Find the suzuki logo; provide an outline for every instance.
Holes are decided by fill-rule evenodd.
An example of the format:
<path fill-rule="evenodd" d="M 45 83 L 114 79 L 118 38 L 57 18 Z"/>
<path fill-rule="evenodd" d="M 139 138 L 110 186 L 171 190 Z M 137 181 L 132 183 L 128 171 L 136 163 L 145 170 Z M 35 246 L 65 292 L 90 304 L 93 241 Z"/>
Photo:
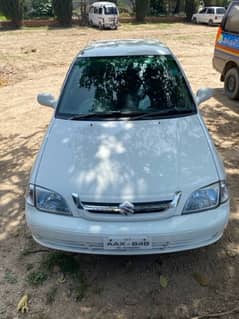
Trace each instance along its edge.
<path fill-rule="evenodd" d="M 127 201 L 119 205 L 120 214 L 125 215 L 123 216 L 128 216 L 133 215 L 135 211 L 134 210 L 135 207 L 133 206 L 135 205 Z"/>

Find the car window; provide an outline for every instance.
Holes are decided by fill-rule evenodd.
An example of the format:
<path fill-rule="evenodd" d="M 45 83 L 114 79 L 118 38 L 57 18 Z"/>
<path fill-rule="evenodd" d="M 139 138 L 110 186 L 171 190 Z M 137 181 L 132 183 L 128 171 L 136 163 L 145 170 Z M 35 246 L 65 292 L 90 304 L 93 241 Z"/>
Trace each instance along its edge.
<path fill-rule="evenodd" d="M 208 8 L 207 13 L 208 14 L 214 14 L 214 8 Z"/>
<path fill-rule="evenodd" d="M 80 58 L 72 69 L 60 100 L 56 115 L 61 116 L 93 113 L 122 112 L 152 112 L 172 110 L 177 110 L 177 112 L 195 111 L 195 106 L 190 92 L 183 75 L 175 60 L 172 56 L 133 56 L 111 57 L 94 57 Z"/>
<path fill-rule="evenodd" d="M 225 14 L 225 9 L 223 8 L 217 8 L 216 11 L 217 14 Z"/>
<path fill-rule="evenodd" d="M 200 9 L 199 14 L 203 14 L 206 13 L 207 9 L 208 8 L 205 8 L 201 10 Z"/>
<path fill-rule="evenodd" d="M 102 14 L 103 12 L 103 8 L 101 6 L 99 9 L 99 14 Z"/>
<path fill-rule="evenodd" d="M 234 4 L 236 5 L 232 6 L 227 16 L 225 24 L 225 31 L 231 32 L 234 33 L 239 33 L 239 4 Z"/>
<path fill-rule="evenodd" d="M 117 8 L 115 7 L 105 6 L 104 9 L 106 15 L 113 15 L 117 14 Z"/>

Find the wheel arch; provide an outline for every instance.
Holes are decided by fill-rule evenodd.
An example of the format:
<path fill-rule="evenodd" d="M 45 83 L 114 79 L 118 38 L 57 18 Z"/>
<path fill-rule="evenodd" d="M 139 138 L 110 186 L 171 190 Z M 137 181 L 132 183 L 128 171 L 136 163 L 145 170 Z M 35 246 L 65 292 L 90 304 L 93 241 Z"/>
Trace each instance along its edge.
<path fill-rule="evenodd" d="M 224 81 L 225 80 L 225 76 L 228 71 L 232 68 L 235 67 L 238 69 L 238 67 L 237 63 L 236 63 L 233 61 L 228 61 L 225 66 L 221 75 L 221 81 Z"/>

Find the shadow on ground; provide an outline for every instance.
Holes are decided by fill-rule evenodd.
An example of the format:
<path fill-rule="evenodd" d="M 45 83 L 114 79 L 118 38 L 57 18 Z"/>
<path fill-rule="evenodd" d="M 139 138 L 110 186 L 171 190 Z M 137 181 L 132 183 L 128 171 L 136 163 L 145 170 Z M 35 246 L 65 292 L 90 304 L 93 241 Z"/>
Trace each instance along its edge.
<path fill-rule="evenodd" d="M 30 313 L 27 318 L 41 318 L 34 314 L 41 312 L 45 319 L 57 318 L 121 318 L 154 319 L 190 318 L 198 314 L 213 313 L 234 308 L 238 302 L 239 288 L 238 281 L 239 245 L 238 238 L 239 221 L 238 217 L 239 193 L 238 183 L 239 177 L 239 127 L 239 112 L 236 102 L 229 101 L 220 89 L 215 89 L 216 104 L 205 104 L 202 108 L 207 124 L 219 151 L 225 163 L 232 197 L 231 204 L 232 210 L 231 221 L 222 240 L 212 246 L 192 251 L 163 255 L 128 257 L 115 257 L 59 253 L 43 249 L 32 241 L 26 228 L 23 214 L 24 206 L 24 194 L 30 170 L 28 163 L 36 155 L 42 135 L 46 128 L 41 128 L 31 136 L 23 136 L 15 135 L 0 139 L 1 147 L 0 153 L 1 157 L 0 168 L 2 185 L 0 189 L 0 209 L 1 213 L 0 226 L 0 244 L 2 251 L 2 257 L 10 255 L 9 261 L 3 263 L 5 274 L 0 281 L 1 287 L 12 294 L 11 299 L 0 312 L 4 318 L 12 318 L 15 314 L 15 301 L 20 298 L 17 291 L 30 293 L 31 299 Z M 9 266 L 17 280 L 17 290 L 6 276 Z M 74 263 L 78 268 L 70 266 L 71 272 L 62 267 L 62 260 L 69 264 Z M 167 284 L 164 288 L 160 282 L 160 276 L 167 278 Z M 45 260 L 54 260 L 53 267 L 47 268 Z M 50 292 L 55 291 L 54 298 L 48 299 Z M 225 318 L 237 318 L 232 314 Z M 35 147 L 30 146 L 35 139 Z M 10 249 L 9 240 L 13 244 Z M 75 275 L 80 272 L 81 276 Z M 55 258 L 56 253 L 59 257 Z"/>

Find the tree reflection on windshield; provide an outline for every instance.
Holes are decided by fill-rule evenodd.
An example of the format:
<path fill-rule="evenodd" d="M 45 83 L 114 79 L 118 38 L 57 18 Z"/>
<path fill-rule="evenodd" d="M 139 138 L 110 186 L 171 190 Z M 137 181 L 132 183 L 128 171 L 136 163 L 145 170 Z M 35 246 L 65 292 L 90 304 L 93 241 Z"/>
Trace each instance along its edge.
<path fill-rule="evenodd" d="M 194 105 L 184 78 L 179 68 L 174 60 L 171 56 L 123 56 L 121 57 L 100 57 L 80 58 L 77 63 L 73 68 L 66 86 L 59 109 L 59 113 L 76 114 L 83 114 L 101 112 L 105 113 L 114 111 L 129 112 L 152 112 L 175 109 L 185 111 L 194 110 Z"/>

